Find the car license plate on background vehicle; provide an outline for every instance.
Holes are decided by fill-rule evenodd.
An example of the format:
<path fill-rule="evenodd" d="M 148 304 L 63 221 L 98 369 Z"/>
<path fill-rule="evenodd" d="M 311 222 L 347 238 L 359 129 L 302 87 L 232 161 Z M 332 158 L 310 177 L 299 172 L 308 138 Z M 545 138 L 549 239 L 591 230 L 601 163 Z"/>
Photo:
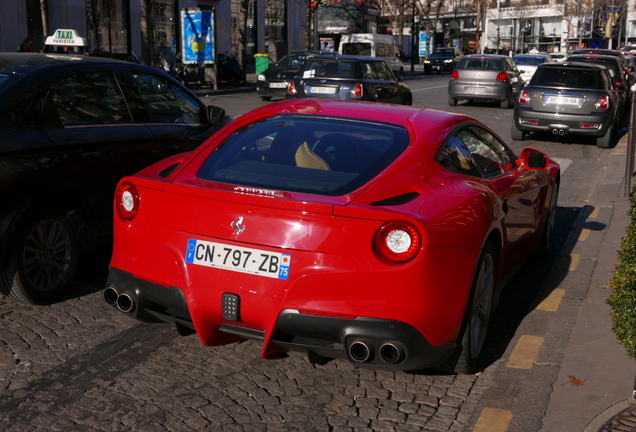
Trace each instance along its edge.
<path fill-rule="evenodd" d="M 308 93 L 325 94 L 335 94 L 336 90 L 335 88 L 331 87 L 308 87 Z"/>
<path fill-rule="evenodd" d="M 481 93 L 486 92 L 486 88 L 482 87 L 465 87 L 465 91 L 467 92 L 476 93 Z"/>
<path fill-rule="evenodd" d="M 246 248 L 211 242 L 193 239 L 188 239 L 186 258 L 187 263 L 223 269 L 273 278 L 282 279 L 288 279 L 291 260 L 291 255 L 287 254 L 274 253 L 258 249 Z"/>
<path fill-rule="evenodd" d="M 269 83 L 269 87 L 272 88 L 285 88 L 287 87 L 287 83 L 283 82 L 279 82 L 281 83 Z"/>
<path fill-rule="evenodd" d="M 571 105 L 578 105 L 579 100 L 580 99 L 576 97 L 556 96 L 547 96 L 546 103 L 548 104 Z"/>

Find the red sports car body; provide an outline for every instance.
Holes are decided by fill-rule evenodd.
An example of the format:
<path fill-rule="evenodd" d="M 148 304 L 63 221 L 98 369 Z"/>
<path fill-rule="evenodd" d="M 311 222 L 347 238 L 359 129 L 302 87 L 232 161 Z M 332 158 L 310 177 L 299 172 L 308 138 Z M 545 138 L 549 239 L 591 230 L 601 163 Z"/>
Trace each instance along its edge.
<path fill-rule="evenodd" d="M 447 369 L 465 373 L 476 369 L 491 312 L 507 277 L 532 253 L 547 245 L 554 222 L 560 167 L 541 152 L 527 148 L 518 157 L 486 126 L 467 116 L 420 108 L 359 102 L 312 100 L 289 100 L 264 106 L 235 120 L 193 152 L 169 158 L 120 181 L 115 198 L 114 250 L 105 296 L 107 301 L 141 320 L 174 322 L 181 332 L 196 331 L 204 345 L 220 345 L 248 338 L 261 340 L 263 358 L 279 358 L 289 351 L 305 351 L 312 362 L 343 357 L 360 366 L 381 369 L 412 370 L 442 365 Z"/>

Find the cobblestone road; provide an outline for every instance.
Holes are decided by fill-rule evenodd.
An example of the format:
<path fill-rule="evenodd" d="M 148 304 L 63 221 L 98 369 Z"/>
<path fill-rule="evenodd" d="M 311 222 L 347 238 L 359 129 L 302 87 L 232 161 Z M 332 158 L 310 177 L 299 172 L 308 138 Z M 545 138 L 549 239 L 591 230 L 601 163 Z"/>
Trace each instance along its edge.
<path fill-rule="evenodd" d="M 252 341 L 220 347 L 203 347 L 196 336 L 180 337 L 168 324 L 143 324 L 129 319 L 105 303 L 99 286 L 77 290 L 74 297 L 51 306 L 31 307 L 0 298 L 0 430 L 23 431 L 269 431 L 461 431 L 470 414 L 471 399 L 478 398 L 481 392 L 478 375 L 448 375 L 399 373 L 358 369 L 343 360 L 313 367 L 303 355 L 292 353 L 287 359 L 268 361 L 259 358 L 260 345 Z"/>

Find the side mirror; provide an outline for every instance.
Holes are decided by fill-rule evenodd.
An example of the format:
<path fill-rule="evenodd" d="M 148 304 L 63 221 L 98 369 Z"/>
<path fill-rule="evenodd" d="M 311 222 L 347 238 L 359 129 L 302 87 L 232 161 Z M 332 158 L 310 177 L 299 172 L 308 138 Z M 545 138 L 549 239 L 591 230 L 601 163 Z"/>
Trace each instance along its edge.
<path fill-rule="evenodd" d="M 216 106 L 209 106 L 207 107 L 208 113 L 208 120 L 213 124 L 220 122 L 225 119 L 226 114 L 224 109 L 220 107 Z"/>
<path fill-rule="evenodd" d="M 522 167 L 531 170 L 543 170 L 547 168 L 547 162 L 548 158 L 546 154 L 535 149 L 531 148 L 524 148 L 519 157 L 519 161 Z"/>

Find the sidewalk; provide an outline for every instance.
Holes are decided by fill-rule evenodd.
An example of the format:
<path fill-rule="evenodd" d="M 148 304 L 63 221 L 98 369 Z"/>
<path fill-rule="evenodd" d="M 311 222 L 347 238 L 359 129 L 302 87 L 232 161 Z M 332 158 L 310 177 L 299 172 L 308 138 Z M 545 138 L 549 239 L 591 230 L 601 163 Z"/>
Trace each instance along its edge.
<path fill-rule="evenodd" d="M 625 348 L 619 344 L 613 331 L 609 307 L 605 302 L 611 291 L 608 285 L 612 275 L 626 227 L 630 222 L 627 213 L 629 209 L 629 198 L 624 197 L 624 178 L 626 166 L 627 135 L 625 135 L 609 156 L 605 171 L 588 204 L 592 208 L 611 213 L 604 235 L 597 253 L 597 262 L 592 273 L 587 293 L 575 291 L 584 287 L 569 287 L 565 297 L 583 295 L 574 327 L 570 336 L 543 421 L 542 432 L 580 432 L 601 432 L 636 431 L 636 409 L 632 396 L 636 369 L 634 361 L 627 356 Z M 582 230 L 586 226 L 591 230 L 601 230 L 591 220 L 584 216 L 580 221 Z"/>

